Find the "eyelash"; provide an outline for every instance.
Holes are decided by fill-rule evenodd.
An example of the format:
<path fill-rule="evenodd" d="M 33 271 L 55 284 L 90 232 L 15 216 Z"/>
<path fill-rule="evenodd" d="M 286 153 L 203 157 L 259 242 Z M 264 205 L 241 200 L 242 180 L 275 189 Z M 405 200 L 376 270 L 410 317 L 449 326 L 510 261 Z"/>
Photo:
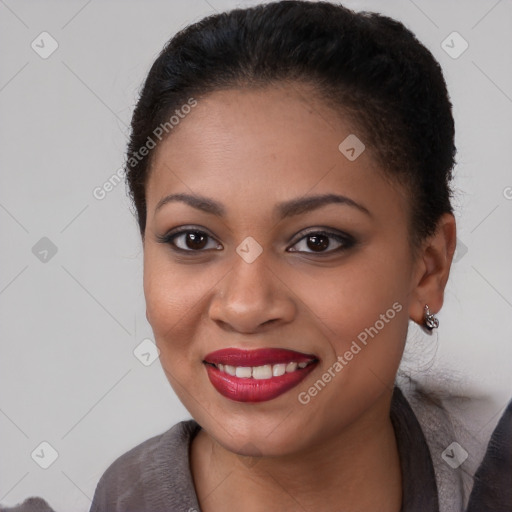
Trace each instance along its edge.
<path fill-rule="evenodd" d="M 317 255 L 321 257 L 325 255 L 346 251 L 351 248 L 356 244 L 356 240 L 351 236 L 347 234 L 335 233 L 319 229 L 321 230 L 311 230 L 307 232 L 301 232 L 297 235 L 301 237 L 292 245 L 292 247 L 303 240 L 312 235 L 321 235 L 332 238 L 342 245 L 336 249 L 318 252 L 312 251 L 303 251 L 293 250 L 293 252 Z M 185 228 L 177 231 L 171 231 L 164 235 L 157 235 L 157 241 L 160 243 L 164 243 L 169 245 L 173 251 L 181 253 L 199 253 L 204 252 L 208 249 L 201 249 L 197 250 L 189 249 L 181 249 L 174 244 L 174 239 L 191 232 L 205 235 L 209 238 L 216 240 L 204 231 L 194 228 Z"/>

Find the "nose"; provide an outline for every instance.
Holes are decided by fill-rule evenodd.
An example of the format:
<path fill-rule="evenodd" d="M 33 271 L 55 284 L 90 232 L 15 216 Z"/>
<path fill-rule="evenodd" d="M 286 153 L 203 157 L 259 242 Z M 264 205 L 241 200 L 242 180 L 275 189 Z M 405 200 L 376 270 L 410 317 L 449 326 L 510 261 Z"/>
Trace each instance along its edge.
<path fill-rule="evenodd" d="M 269 325 L 277 327 L 292 321 L 296 312 L 296 304 L 289 286 L 277 274 L 270 266 L 263 252 L 258 258 L 249 264 L 241 258 L 237 257 L 230 272 L 220 282 L 210 303 L 209 314 L 211 319 L 217 323 L 224 329 L 231 330 L 242 333 L 251 333 L 264 331 Z"/>

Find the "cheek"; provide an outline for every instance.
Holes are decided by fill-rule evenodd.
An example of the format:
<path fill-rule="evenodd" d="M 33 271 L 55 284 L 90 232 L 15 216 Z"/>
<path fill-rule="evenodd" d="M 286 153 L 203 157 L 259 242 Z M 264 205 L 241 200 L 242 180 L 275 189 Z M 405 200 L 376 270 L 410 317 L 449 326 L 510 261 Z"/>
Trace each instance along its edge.
<path fill-rule="evenodd" d="M 325 268 L 306 273 L 295 281 L 299 285 L 293 286 L 297 296 L 303 298 L 306 306 L 303 311 L 311 317 L 309 321 L 316 323 L 330 344 L 325 354 L 329 360 L 346 353 L 350 361 L 357 359 L 364 366 L 386 367 L 393 368 L 400 359 L 408 328 L 408 299 L 407 260 L 399 255 L 387 254 L 382 246 L 380 251 L 369 251 L 343 266 L 326 270 Z M 351 363 L 354 372 L 356 366 Z"/>
<path fill-rule="evenodd" d="M 146 300 L 147 317 L 153 331 L 155 343 L 160 352 L 159 359 L 164 374 L 178 397 L 186 407 L 190 407 L 188 393 L 183 390 L 191 389 L 195 367 L 199 370 L 200 361 L 194 352 L 195 348 L 192 342 L 195 335 L 191 326 L 196 324 L 195 311 L 193 306 L 197 301 L 194 295 L 186 287 L 184 290 L 169 271 L 170 270 L 159 272 L 153 267 L 144 271 L 144 292 Z"/>
<path fill-rule="evenodd" d="M 338 348 L 338 353 L 342 353 L 346 361 L 357 359 L 358 364 L 350 363 L 349 373 L 356 373 L 360 376 L 365 375 L 379 382 L 386 382 L 390 384 L 395 378 L 396 371 L 400 362 L 406 340 L 408 325 L 408 312 L 406 290 L 404 283 L 399 283 L 400 273 L 395 274 L 391 271 L 387 274 L 379 276 L 368 273 L 365 279 L 361 277 L 361 285 L 366 285 L 366 292 L 356 295 L 352 303 L 347 305 L 347 319 L 348 329 L 342 343 Z M 353 321 L 349 320 L 350 314 Z"/>
<path fill-rule="evenodd" d="M 143 279 L 144 293 L 146 305 L 147 317 L 155 336 L 155 341 L 164 358 L 170 350 L 179 351 L 187 346 L 188 338 L 186 330 L 197 310 L 201 295 L 201 290 L 194 288 L 194 280 L 186 278 L 182 272 L 178 272 L 169 262 L 156 251 L 152 251 L 148 249 L 144 256 L 144 268 Z"/>
<path fill-rule="evenodd" d="M 160 360 L 165 370 L 170 371 L 182 381 L 190 379 L 194 374 L 193 370 L 202 367 L 202 348 L 206 345 L 204 337 L 208 330 L 208 319 L 206 314 L 214 285 L 221 280 L 225 270 L 204 266 L 200 269 L 196 264 L 175 264 L 165 250 L 159 247 L 149 246 L 145 250 L 143 280 L 144 291 L 148 321 L 152 328 L 156 344 L 160 351 Z"/>

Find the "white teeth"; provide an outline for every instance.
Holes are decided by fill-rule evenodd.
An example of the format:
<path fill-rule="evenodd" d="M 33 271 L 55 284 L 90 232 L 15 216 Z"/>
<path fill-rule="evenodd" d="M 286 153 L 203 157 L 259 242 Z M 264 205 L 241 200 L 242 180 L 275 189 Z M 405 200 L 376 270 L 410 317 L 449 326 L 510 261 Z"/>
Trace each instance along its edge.
<path fill-rule="evenodd" d="M 236 371 L 235 373 L 237 377 L 242 378 L 250 378 L 252 375 L 252 367 L 236 367 Z"/>
<path fill-rule="evenodd" d="M 256 367 L 237 367 L 230 365 L 218 364 L 216 365 L 219 370 L 229 375 L 241 378 L 252 378 L 261 380 L 284 375 L 286 373 L 290 373 L 308 366 L 312 361 L 298 363 L 293 361 L 287 364 L 280 363 L 273 365 L 268 364 Z"/>
<path fill-rule="evenodd" d="M 284 375 L 286 366 L 285 364 L 277 364 L 273 366 L 273 368 L 272 375 L 276 377 L 279 376 Z"/>
<path fill-rule="evenodd" d="M 296 362 L 291 362 L 286 365 L 286 373 L 290 373 L 296 370 L 298 365 Z"/>
<path fill-rule="evenodd" d="M 234 366 L 228 365 L 224 365 L 224 372 L 230 374 L 228 375 L 235 376 L 236 374 L 236 369 Z"/>
<path fill-rule="evenodd" d="M 270 365 L 263 365 L 265 366 L 253 367 L 252 370 L 252 377 L 255 379 L 268 379 L 272 377 L 272 366 Z"/>

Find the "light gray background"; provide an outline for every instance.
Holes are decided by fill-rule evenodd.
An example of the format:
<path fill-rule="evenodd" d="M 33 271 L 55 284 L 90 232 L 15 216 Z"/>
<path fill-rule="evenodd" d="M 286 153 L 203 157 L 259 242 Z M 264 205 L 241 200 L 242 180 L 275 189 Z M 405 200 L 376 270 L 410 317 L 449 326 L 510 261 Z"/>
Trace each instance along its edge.
<path fill-rule="evenodd" d="M 0 373 L 0 503 L 10 506 L 34 494 L 44 497 L 58 511 L 87 511 L 98 479 L 109 464 L 128 449 L 189 416 L 171 389 L 157 360 L 147 367 L 134 356 L 134 349 L 153 334 L 146 320 L 142 283 L 142 257 L 140 240 L 122 183 L 100 201 L 92 195 L 122 165 L 131 114 L 140 84 L 163 44 L 179 29 L 213 12 L 248 4 L 225 0 L 159 1 L 52 1 L 0 0 L 0 156 L 1 170 L 0 201 L 1 252 L 0 268 L 1 348 Z M 512 269 L 512 154 L 512 1 L 449 1 L 350 1 L 344 2 L 349 8 L 379 11 L 403 21 L 436 56 L 443 68 L 454 105 L 457 135 L 456 202 L 459 244 L 436 337 L 428 338 L 411 324 L 411 337 L 417 348 L 439 345 L 435 363 L 419 364 L 409 364 L 408 369 L 427 379 L 442 372 L 469 392 L 490 394 L 494 405 L 481 416 L 481 426 L 492 426 L 512 392 Z M 43 30 L 49 32 L 60 46 L 48 59 L 41 58 L 30 46 Z M 42 469 L 30 455 L 45 440 L 59 453 L 49 469 Z M 470 44 L 467 50 L 455 60 L 440 45 L 455 30 Z M 45 236 L 57 247 L 57 253 L 43 262 L 31 250 Z"/>

